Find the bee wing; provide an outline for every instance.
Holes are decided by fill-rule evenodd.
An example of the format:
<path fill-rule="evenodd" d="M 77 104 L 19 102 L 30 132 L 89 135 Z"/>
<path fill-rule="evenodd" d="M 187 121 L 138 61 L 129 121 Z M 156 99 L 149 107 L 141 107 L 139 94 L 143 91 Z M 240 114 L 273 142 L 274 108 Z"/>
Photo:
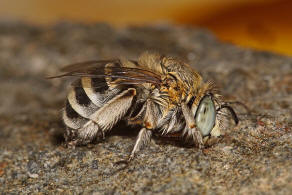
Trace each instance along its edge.
<path fill-rule="evenodd" d="M 87 61 L 71 64 L 66 66 L 62 68 L 61 69 L 62 72 L 73 72 L 77 71 L 77 72 L 86 70 L 87 69 L 93 68 L 99 66 L 103 66 L 109 63 L 114 63 L 120 61 L 116 59 L 113 60 L 102 60 L 96 61 L 98 60 Z"/>
<path fill-rule="evenodd" d="M 111 84 L 121 84 L 125 85 L 132 84 L 141 84 L 146 83 L 161 84 L 161 77 L 157 74 L 145 69 L 139 67 L 135 68 L 129 67 L 124 67 L 120 61 L 121 60 L 104 60 L 102 61 L 90 61 L 73 64 L 65 67 L 61 69 L 65 73 L 57 76 L 47 77 L 50 79 L 54 78 L 71 77 L 79 77 L 102 78 L 109 78 Z M 101 82 L 101 87 L 104 86 Z"/>

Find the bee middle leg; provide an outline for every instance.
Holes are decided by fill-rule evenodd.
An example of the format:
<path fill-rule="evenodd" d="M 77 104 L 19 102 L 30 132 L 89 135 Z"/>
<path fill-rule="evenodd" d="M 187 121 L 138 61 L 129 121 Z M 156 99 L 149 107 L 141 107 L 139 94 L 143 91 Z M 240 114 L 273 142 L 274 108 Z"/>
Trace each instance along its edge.
<path fill-rule="evenodd" d="M 156 128 L 157 121 L 158 115 L 158 111 L 154 104 L 151 100 L 147 100 L 146 103 L 146 109 L 143 121 L 143 128 L 140 130 L 136 140 L 136 142 L 128 159 L 128 162 L 132 160 L 135 156 L 135 155 L 142 147 L 146 145 L 150 142 L 153 130 L 154 129 Z"/>
<path fill-rule="evenodd" d="M 143 111 L 145 107 L 145 113 L 142 117 L 142 120 L 138 123 L 141 124 L 143 126 L 138 135 L 134 146 L 127 160 L 122 160 L 115 163 L 117 164 L 128 164 L 135 156 L 138 151 L 141 150 L 142 147 L 146 145 L 150 142 L 153 130 L 156 126 L 157 121 L 157 108 L 156 108 L 151 100 L 147 100 L 143 106 Z M 130 125 L 132 122 L 134 121 L 130 121 Z"/>
<path fill-rule="evenodd" d="M 134 159 L 135 156 L 140 149 L 145 146 L 150 142 L 152 134 L 152 130 L 146 129 L 148 128 L 143 127 L 139 132 L 139 133 L 136 140 L 134 147 L 131 152 L 131 153 L 128 158 L 129 159 L 123 160 L 116 162 L 116 164 L 127 164 Z"/>
<path fill-rule="evenodd" d="M 151 139 L 152 134 L 152 130 L 149 130 L 145 128 L 142 128 L 139 132 L 136 142 L 129 157 L 128 161 L 131 161 L 135 156 L 135 155 L 141 148 L 149 143 Z"/>

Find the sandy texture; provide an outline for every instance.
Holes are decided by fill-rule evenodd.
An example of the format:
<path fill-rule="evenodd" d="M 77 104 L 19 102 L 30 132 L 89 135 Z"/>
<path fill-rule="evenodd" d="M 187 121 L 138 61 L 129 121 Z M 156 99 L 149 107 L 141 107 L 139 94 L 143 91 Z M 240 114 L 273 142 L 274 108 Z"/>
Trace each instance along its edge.
<path fill-rule="evenodd" d="M 105 24 L 85 25 L 64 23 L 49 27 L 33 27 L 19 23 L 1 23 L 0 24 L 0 193 L 74 193 L 119 194 L 124 193 L 137 194 L 168 193 L 175 194 L 179 192 L 183 194 L 250 193 L 292 194 L 292 58 L 244 49 L 217 41 L 209 32 L 198 29 L 164 25 L 149 27 L 132 27 L 116 30 Z M 57 74 L 59 68 L 63 65 L 84 60 L 103 59 L 119 56 L 135 58 L 145 50 L 158 51 L 167 55 L 180 57 L 197 69 L 206 79 L 214 81 L 222 90 L 222 94 L 232 100 L 242 101 L 253 111 L 251 115 L 245 115 L 245 110 L 239 106 L 235 106 L 241 120 L 237 127 L 231 126 L 225 132 L 225 136 L 216 144 L 201 152 L 192 147 L 187 147 L 174 141 L 155 138 L 148 147 L 143 150 L 127 168 L 121 170 L 113 163 L 126 157 L 133 147 L 137 131 L 128 127 L 119 127 L 102 142 L 74 149 L 68 149 L 63 146 L 62 132 L 64 128 L 60 113 L 70 81 L 58 80 L 45 80 L 44 76 Z"/>

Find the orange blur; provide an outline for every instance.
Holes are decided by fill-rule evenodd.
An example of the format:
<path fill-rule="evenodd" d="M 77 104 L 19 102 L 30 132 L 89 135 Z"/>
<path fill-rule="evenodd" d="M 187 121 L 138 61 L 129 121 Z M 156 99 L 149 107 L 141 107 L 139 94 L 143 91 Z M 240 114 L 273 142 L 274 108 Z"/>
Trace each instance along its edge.
<path fill-rule="evenodd" d="M 192 22 L 192 18 L 188 14 L 177 20 L 181 23 L 194 24 L 205 27 L 214 32 L 220 39 L 246 47 L 250 47 L 262 50 L 266 50 L 278 53 L 292 56 L 292 0 L 282 0 L 263 4 L 253 5 L 248 4 L 240 6 L 231 7 L 220 11 L 209 16 L 199 21 Z"/>
<path fill-rule="evenodd" d="M 163 21 L 169 21 L 174 23 L 198 26 L 198 25 L 211 30 L 219 39 L 237 44 L 241 46 L 265 50 L 292 56 L 292 1 L 288 0 L 213 0 L 206 1 L 202 0 L 171 0 L 165 1 L 147 0 L 86 0 L 65 0 L 61 1 L 57 0 L 28 0 L 24 1 L 14 0 L 0 0 L 0 20 L 13 19 L 22 20 L 38 24 L 49 24 L 64 20 L 83 22 L 98 22 L 103 21 L 117 26 L 150 24 Z"/>

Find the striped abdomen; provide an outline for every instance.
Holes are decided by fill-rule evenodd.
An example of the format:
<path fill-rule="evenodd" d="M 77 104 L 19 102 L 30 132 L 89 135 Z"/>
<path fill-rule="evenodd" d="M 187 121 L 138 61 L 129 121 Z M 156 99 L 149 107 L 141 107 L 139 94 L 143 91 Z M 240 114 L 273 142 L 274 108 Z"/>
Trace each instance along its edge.
<path fill-rule="evenodd" d="M 90 116 L 94 113 L 98 111 L 102 106 L 120 92 L 120 90 L 116 88 L 114 89 L 109 89 L 106 82 L 105 82 L 104 78 L 95 78 L 83 77 L 73 83 L 73 86 L 69 92 L 67 98 L 65 108 L 63 112 L 63 120 L 66 126 L 70 128 L 69 132 L 70 131 L 77 131 L 82 128 L 83 128 L 86 123 L 90 120 Z M 70 135 L 67 135 L 71 140 Z"/>

